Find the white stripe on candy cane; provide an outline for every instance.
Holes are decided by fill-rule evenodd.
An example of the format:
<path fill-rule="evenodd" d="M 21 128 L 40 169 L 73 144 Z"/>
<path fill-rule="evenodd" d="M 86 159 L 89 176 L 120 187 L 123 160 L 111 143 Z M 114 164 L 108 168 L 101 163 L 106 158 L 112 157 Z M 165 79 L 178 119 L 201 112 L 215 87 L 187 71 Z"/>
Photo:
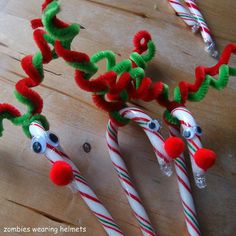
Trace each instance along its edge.
<path fill-rule="evenodd" d="M 74 175 L 74 179 L 71 185 L 72 189 L 76 192 L 79 192 L 82 198 L 90 209 L 94 214 L 102 225 L 108 236 L 120 236 L 124 235 L 118 226 L 114 221 L 112 217 L 93 191 L 89 186 L 85 179 L 81 174 L 79 170 L 66 154 L 65 154 L 60 146 L 55 147 L 47 143 L 46 150 L 44 154 L 49 161 L 53 164 L 57 161 L 64 161 L 69 164 L 72 168 Z M 30 126 L 30 131 L 33 138 L 36 135 L 40 135 L 45 138 L 46 132 L 40 124 L 36 122 L 32 122 Z"/>

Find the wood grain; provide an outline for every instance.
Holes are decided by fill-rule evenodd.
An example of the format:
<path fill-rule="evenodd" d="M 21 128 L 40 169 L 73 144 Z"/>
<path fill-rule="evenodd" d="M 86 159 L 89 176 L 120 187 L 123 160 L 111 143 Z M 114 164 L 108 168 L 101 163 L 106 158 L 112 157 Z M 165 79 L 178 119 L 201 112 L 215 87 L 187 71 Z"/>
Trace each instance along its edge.
<path fill-rule="evenodd" d="M 181 80 L 194 81 L 194 68 L 198 65 L 212 65 L 216 62 L 204 52 L 201 38 L 191 33 L 180 19 L 176 17 L 166 0 L 116 0 L 63 0 L 60 16 L 67 21 L 80 23 L 84 28 L 73 44 L 73 49 L 84 51 L 91 55 L 98 50 L 110 49 L 117 53 L 118 60 L 127 58 L 132 48 L 132 37 L 140 28 L 150 31 L 157 46 L 157 55 L 148 68 L 148 75 L 168 83 L 172 89 Z M 51 128 L 61 137 L 61 142 L 66 151 L 72 158 L 126 235 L 131 236 L 141 235 L 109 159 L 105 141 L 105 129 L 107 121 L 107 115 L 97 109 L 92 103 L 90 95 L 77 88 L 73 80 L 73 71 L 60 59 L 45 66 L 46 75 L 43 84 L 37 89 L 45 100 L 44 111 L 51 124 Z M 29 147 L 31 142 L 25 138 L 19 127 L 13 127 L 8 121 L 4 122 L 5 130 L 0 146 L 0 228 L 15 226 L 33 227 L 86 226 L 88 231 L 84 235 L 92 236 L 104 235 L 104 231 L 78 195 L 72 195 L 69 189 L 55 187 L 48 179 L 49 165 L 45 159 L 32 153 Z M 193 184 L 193 191 L 203 236 L 234 236 L 236 231 L 236 157 L 235 141 L 236 137 L 236 105 L 235 101 L 236 81 L 232 78 L 227 88 L 221 92 L 210 90 L 204 102 L 188 104 L 204 131 L 203 142 L 205 147 L 209 147 L 218 153 L 217 165 L 209 171 L 207 176 L 208 186 L 206 190 L 198 190 Z M 169 236 L 183 236 L 187 235 L 175 177 L 166 178 L 160 173 L 150 145 L 141 130 L 132 124 L 122 129 L 120 143 L 128 166 L 158 235 Z M 15 82 L 24 76 L 19 61 L 24 55 L 36 53 L 37 49 L 33 41 L 29 21 L 33 18 L 40 16 L 40 6 L 43 1 L 29 0 L 0 0 L 0 64 L 1 102 L 8 102 L 15 105 L 24 111 L 25 107 L 16 102 L 12 94 Z M 220 51 L 229 42 L 236 42 L 236 28 L 235 1 L 213 0 L 199 1 L 199 5 L 213 32 Z M 137 106 L 142 106 L 152 117 L 160 117 L 163 111 L 156 103 L 137 102 Z M 91 153 L 84 153 L 82 146 L 87 141 L 92 147 Z M 60 233 L 60 235 L 70 235 L 70 233 Z M 101 72 L 105 66 L 101 64 Z M 167 134 L 164 127 L 163 135 Z M 2 231 L 0 235 L 5 235 Z"/>

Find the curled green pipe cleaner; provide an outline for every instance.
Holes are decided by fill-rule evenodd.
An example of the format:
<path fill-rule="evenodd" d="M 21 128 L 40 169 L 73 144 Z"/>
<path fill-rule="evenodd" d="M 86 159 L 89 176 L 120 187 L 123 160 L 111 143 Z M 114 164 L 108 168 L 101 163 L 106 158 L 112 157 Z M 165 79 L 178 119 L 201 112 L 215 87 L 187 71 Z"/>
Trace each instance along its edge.
<path fill-rule="evenodd" d="M 44 10 L 42 16 L 42 22 L 47 34 L 45 38 L 48 42 L 54 46 L 57 56 L 61 57 L 71 66 L 75 68 L 79 77 L 88 81 L 89 82 L 79 86 L 84 90 L 89 91 L 89 87 L 91 84 L 91 90 L 94 94 L 93 99 L 96 105 L 112 114 L 113 117 L 117 117 L 117 111 L 123 106 L 124 107 L 129 98 L 128 85 L 119 91 L 119 95 L 115 96 L 117 100 L 117 105 L 111 101 L 109 106 L 109 102 L 105 101 L 106 97 L 105 95 L 110 93 L 112 91 L 116 91 L 119 89 L 110 86 L 121 85 L 120 81 L 123 74 L 128 72 L 132 80 L 131 83 L 134 88 L 139 89 L 145 76 L 144 70 L 147 64 L 155 55 L 155 46 L 148 33 L 139 32 L 139 34 L 135 37 L 134 42 L 135 48 L 134 52 L 130 54 L 130 58 L 121 61 L 117 63 L 115 53 L 109 50 L 99 51 L 90 57 L 87 54 L 70 50 L 72 41 L 78 33 L 79 35 L 80 28 L 78 24 L 72 24 L 65 27 L 55 24 L 55 19 L 60 9 L 60 6 L 57 0 L 50 2 Z M 115 83 L 107 81 L 108 75 L 102 79 L 94 79 L 89 83 L 90 79 L 98 72 L 98 63 L 102 60 L 106 60 L 106 68 L 107 72 L 115 72 L 119 79 L 117 78 Z M 98 85 L 100 83 L 101 90 L 97 91 L 98 89 L 94 89 L 94 84 Z M 141 40 L 144 34 L 145 43 L 141 45 Z M 78 71 L 82 72 L 84 74 L 78 73 Z M 106 84 L 107 86 L 102 86 L 102 84 Z M 96 92 L 92 91 L 96 90 Z M 122 102 L 122 106 L 120 102 Z"/>
<path fill-rule="evenodd" d="M 231 76 L 236 76 L 236 67 L 230 67 L 228 64 L 230 58 L 232 54 L 236 54 L 236 44 L 228 44 L 223 51 L 218 63 L 215 66 L 207 68 L 207 67 L 200 66 L 196 68 L 195 75 L 196 79 L 194 84 L 190 84 L 183 81 L 179 83 L 179 86 L 174 89 L 174 99 L 173 103 L 179 103 L 184 105 L 187 101 L 187 100 L 196 102 L 203 100 L 206 95 L 210 87 L 215 89 L 220 90 L 226 87 L 228 83 Z M 165 112 L 165 119 L 172 124 L 176 124 L 176 119 L 171 116 L 170 112 Z M 219 77 L 216 80 L 215 76 Z M 166 100 L 169 98 L 166 96 Z M 168 89 L 165 90 L 168 91 Z"/>

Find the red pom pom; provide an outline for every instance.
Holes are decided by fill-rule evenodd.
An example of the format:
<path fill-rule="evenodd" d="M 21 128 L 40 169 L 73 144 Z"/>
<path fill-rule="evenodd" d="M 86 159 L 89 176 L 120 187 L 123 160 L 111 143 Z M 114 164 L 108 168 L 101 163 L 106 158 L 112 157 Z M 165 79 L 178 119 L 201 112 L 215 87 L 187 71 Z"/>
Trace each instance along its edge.
<path fill-rule="evenodd" d="M 201 168 L 206 171 L 208 169 L 212 166 L 214 165 L 216 159 L 216 155 L 213 151 L 208 149 L 203 148 L 198 150 L 197 151 L 194 155 L 194 159 L 197 165 Z"/>
<path fill-rule="evenodd" d="M 168 155 L 172 158 L 176 158 L 181 155 L 181 152 L 182 154 L 185 148 L 185 145 L 182 139 L 181 139 L 177 137 L 172 137 L 168 138 L 165 142 L 164 147 Z"/>
<path fill-rule="evenodd" d="M 72 167 L 67 163 L 63 161 L 56 161 L 50 171 L 50 178 L 53 183 L 60 186 L 64 186 L 67 185 L 72 182 L 72 181 L 74 177 Z"/>

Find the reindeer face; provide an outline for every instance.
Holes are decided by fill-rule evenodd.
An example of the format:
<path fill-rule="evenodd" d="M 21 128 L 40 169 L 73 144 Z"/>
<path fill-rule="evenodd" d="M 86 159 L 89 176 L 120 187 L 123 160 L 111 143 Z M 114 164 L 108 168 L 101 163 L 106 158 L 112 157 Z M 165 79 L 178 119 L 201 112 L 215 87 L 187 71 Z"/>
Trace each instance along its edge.
<path fill-rule="evenodd" d="M 57 136 L 53 133 L 49 131 L 45 131 L 43 127 L 40 123 L 36 122 L 32 122 L 29 127 L 29 130 L 31 134 L 32 138 L 31 143 L 31 147 L 34 152 L 38 154 L 44 154 L 47 158 L 53 165 L 50 172 L 50 177 L 53 183 L 57 185 L 65 185 L 70 184 L 74 177 L 72 169 L 73 164 L 71 162 L 68 156 L 65 154 L 60 146 L 59 140 Z"/>
<path fill-rule="evenodd" d="M 190 158 L 191 156 L 191 161 L 193 172 L 197 186 L 200 188 L 202 188 L 206 186 L 204 174 L 204 172 L 214 164 L 216 156 L 214 152 L 208 149 L 202 148 L 202 145 L 200 137 L 202 135 L 202 131 L 200 127 L 197 124 L 190 111 L 184 107 L 177 107 L 179 108 L 175 108 L 172 112 L 172 115 L 177 118 L 180 122 L 180 132 L 182 136 L 187 142 Z"/>
<path fill-rule="evenodd" d="M 172 137 L 165 140 L 162 136 L 160 132 L 161 126 L 157 119 L 153 119 L 151 118 L 141 110 L 137 108 L 133 108 L 127 107 L 129 108 L 125 108 L 120 111 L 120 115 L 124 117 L 134 121 L 135 122 L 143 129 L 150 141 L 153 147 L 156 156 L 160 166 L 161 170 L 169 177 L 172 173 L 171 166 L 172 158 L 175 158 L 179 156 L 184 150 L 184 144 L 182 140 L 178 138 L 174 138 Z"/>
<path fill-rule="evenodd" d="M 32 150 L 36 153 L 45 154 L 48 148 L 53 149 L 51 148 L 56 148 L 60 146 L 58 137 L 53 133 L 48 131 L 45 131 L 43 127 L 38 123 L 36 122 L 32 122 L 29 128 L 30 132 L 32 136 L 31 146 Z"/>

